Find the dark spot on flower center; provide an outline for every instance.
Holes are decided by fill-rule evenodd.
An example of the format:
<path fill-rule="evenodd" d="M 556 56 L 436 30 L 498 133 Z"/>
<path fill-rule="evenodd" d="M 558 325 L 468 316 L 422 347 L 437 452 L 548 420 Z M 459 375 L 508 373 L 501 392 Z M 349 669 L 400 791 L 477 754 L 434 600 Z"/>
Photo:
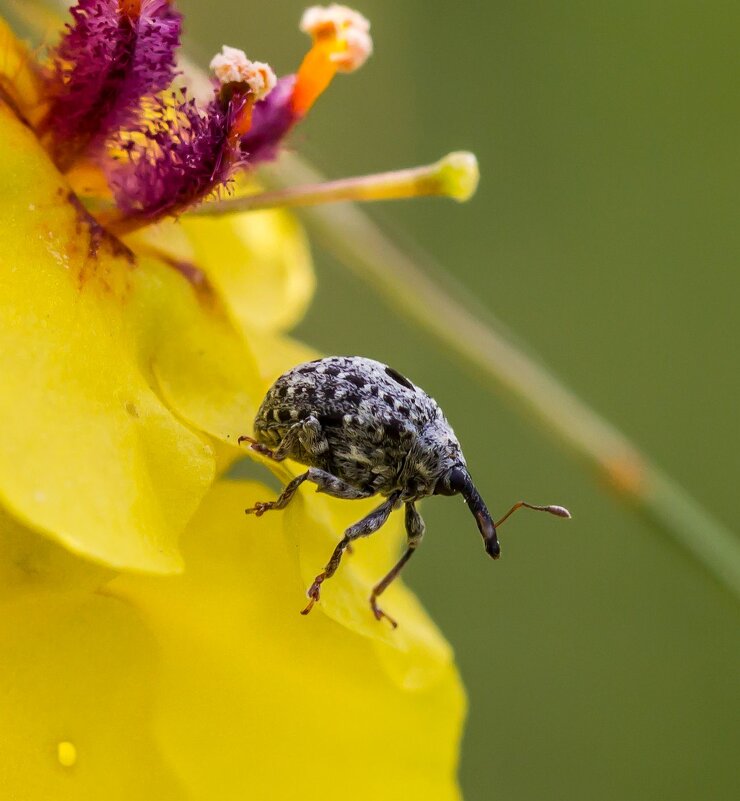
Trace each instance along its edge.
<path fill-rule="evenodd" d="M 87 251 L 89 259 L 97 259 L 101 249 L 105 249 L 107 253 L 116 257 L 121 257 L 133 264 L 135 259 L 131 250 L 123 244 L 120 240 L 105 229 L 87 210 L 76 195 L 70 191 L 67 195 L 66 200 L 74 209 L 77 216 L 77 228 L 79 233 L 86 231 L 88 235 Z"/>

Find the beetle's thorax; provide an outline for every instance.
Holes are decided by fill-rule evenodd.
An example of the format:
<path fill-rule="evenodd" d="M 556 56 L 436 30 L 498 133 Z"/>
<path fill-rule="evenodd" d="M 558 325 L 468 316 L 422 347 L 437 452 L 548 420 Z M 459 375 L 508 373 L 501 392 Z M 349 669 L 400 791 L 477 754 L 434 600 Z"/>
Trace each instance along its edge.
<path fill-rule="evenodd" d="M 438 481 L 445 474 L 455 465 L 464 465 L 465 461 L 458 441 L 451 427 L 440 411 L 438 418 L 421 428 L 404 461 L 403 467 L 398 477 L 398 488 L 402 491 L 404 500 L 413 500 L 422 498 L 433 494 Z"/>

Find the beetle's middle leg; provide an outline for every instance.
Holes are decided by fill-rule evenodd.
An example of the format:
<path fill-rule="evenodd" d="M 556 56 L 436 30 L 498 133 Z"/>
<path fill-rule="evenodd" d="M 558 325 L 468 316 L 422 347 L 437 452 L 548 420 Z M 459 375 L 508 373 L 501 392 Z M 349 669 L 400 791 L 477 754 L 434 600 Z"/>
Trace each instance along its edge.
<path fill-rule="evenodd" d="M 256 502 L 254 507 L 249 508 L 245 510 L 246 514 L 254 514 L 258 517 L 262 516 L 266 511 L 273 510 L 279 510 L 285 508 L 292 499 L 300 485 L 309 477 L 309 471 L 298 476 L 288 483 L 282 492 L 275 501 L 265 502 Z"/>
<path fill-rule="evenodd" d="M 353 540 L 370 535 L 376 531 L 387 521 L 391 511 L 398 506 L 400 494 L 397 492 L 389 496 L 387 500 L 359 521 L 346 530 L 342 539 L 336 547 L 329 561 L 323 571 L 317 575 L 307 593 L 310 600 L 309 604 L 302 610 L 302 614 L 308 614 L 320 597 L 320 590 L 321 584 L 335 573 L 340 564 L 343 553 Z"/>

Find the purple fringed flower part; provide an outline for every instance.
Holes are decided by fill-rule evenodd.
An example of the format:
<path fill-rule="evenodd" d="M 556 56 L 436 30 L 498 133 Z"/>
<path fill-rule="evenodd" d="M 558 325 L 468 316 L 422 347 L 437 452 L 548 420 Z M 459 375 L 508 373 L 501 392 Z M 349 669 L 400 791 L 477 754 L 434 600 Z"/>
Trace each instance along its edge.
<path fill-rule="evenodd" d="M 175 52 L 180 40 L 182 16 L 172 8 L 167 0 L 81 0 L 71 10 L 73 20 L 53 55 L 54 66 L 49 75 L 49 91 L 52 101 L 44 126 L 51 137 L 57 162 L 62 168 L 70 166 L 79 155 L 100 146 L 111 132 L 134 123 L 140 115 L 142 100 L 166 89 L 175 77 Z"/>
<path fill-rule="evenodd" d="M 182 15 L 173 10 L 168 0 L 143 0 L 137 27 L 137 34 L 128 77 L 122 84 L 118 102 L 107 122 L 107 129 L 112 130 L 123 127 L 136 118 L 141 99 L 148 95 L 154 95 L 168 88 L 176 75 L 176 51 L 180 44 Z"/>
<path fill-rule="evenodd" d="M 251 130 L 241 139 L 241 146 L 251 165 L 264 161 L 274 160 L 277 156 L 283 139 L 297 121 L 291 106 L 292 96 L 296 78 L 294 74 L 280 79 L 271 93 L 254 107 Z"/>
<path fill-rule="evenodd" d="M 217 97 L 202 111 L 193 99 L 180 100 L 176 95 L 158 98 L 154 101 L 153 116 L 145 128 L 134 135 L 122 133 L 118 146 L 125 154 L 107 164 L 107 177 L 118 207 L 129 220 L 142 219 L 154 220 L 168 214 L 177 214 L 227 184 L 237 169 L 245 165 L 246 159 L 239 147 L 239 141 L 231 132 L 247 101 L 243 96 L 235 95 L 225 107 Z"/>

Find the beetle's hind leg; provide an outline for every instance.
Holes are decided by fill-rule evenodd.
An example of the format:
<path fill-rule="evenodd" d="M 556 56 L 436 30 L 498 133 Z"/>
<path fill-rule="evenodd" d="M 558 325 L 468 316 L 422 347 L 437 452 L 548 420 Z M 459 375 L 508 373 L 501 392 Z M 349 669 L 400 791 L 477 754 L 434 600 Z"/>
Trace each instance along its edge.
<path fill-rule="evenodd" d="M 407 546 L 406 550 L 397 563 L 381 581 L 374 587 L 370 599 L 371 610 L 378 621 L 385 617 L 389 621 L 393 628 L 397 627 L 397 622 L 377 606 L 377 598 L 382 594 L 398 575 L 413 554 L 423 538 L 425 527 L 424 521 L 412 502 L 406 502 L 405 509 L 405 523 L 407 535 Z"/>
<path fill-rule="evenodd" d="M 307 593 L 310 600 L 309 604 L 302 610 L 302 614 L 308 614 L 314 605 L 320 598 L 320 588 L 323 582 L 333 576 L 339 566 L 343 553 L 353 540 L 370 535 L 379 529 L 387 520 L 391 512 L 398 505 L 400 493 L 394 493 L 383 503 L 359 521 L 346 530 L 342 539 L 335 548 L 331 558 L 322 572 L 317 575 Z"/>

